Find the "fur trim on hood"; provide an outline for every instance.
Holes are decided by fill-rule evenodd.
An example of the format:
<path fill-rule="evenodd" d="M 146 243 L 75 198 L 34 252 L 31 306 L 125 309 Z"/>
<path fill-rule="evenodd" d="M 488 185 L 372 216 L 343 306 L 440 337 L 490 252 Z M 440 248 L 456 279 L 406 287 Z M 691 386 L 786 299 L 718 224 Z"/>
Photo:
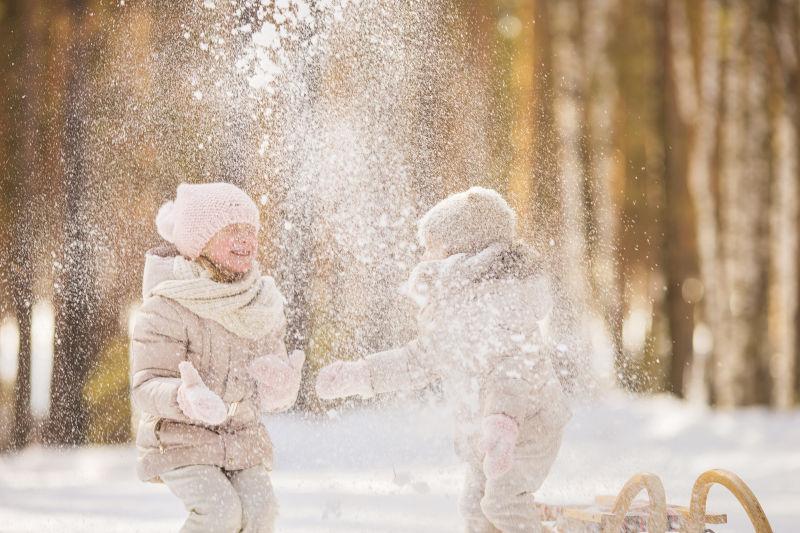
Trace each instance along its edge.
<path fill-rule="evenodd" d="M 529 245 L 522 243 L 507 244 L 503 243 L 495 243 L 475 254 L 456 254 L 441 260 L 428 261 L 418 264 L 413 270 L 408 280 L 400 287 L 400 292 L 422 306 L 426 305 L 432 297 L 439 297 L 493 280 L 525 280 L 543 276 L 542 262 L 537 252 Z"/>

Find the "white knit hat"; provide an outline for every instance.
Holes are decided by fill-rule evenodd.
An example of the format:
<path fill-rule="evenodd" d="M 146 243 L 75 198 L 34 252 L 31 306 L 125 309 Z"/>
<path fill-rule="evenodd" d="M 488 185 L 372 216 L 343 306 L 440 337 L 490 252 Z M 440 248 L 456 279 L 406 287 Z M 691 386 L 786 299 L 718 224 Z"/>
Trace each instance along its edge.
<path fill-rule="evenodd" d="M 156 219 L 157 231 L 164 239 L 174 244 L 180 253 L 193 259 L 198 257 L 209 240 L 220 230 L 229 225 L 238 223 L 249 224 L 258 230 L 260 226 L 258 207 L 246 193 L 231 183 L 183 184 L 178 185 L 175 200 L 167 202 L 160 207 Z"/>
<path fill-rule="evenodd" d="M 514 239 L 516 227 L 516 214 L 502 196 L 494 190 L 480 187 L 472 187 L 466 191 L 454 194 L 439 202 L 422 217 L 418 224 L 418 239 L 423 246 L 440 250 L 448 255 L 459 253 L 473 253 L 479 251 L 496 242 L 504 242 L 511 243 Z"/>

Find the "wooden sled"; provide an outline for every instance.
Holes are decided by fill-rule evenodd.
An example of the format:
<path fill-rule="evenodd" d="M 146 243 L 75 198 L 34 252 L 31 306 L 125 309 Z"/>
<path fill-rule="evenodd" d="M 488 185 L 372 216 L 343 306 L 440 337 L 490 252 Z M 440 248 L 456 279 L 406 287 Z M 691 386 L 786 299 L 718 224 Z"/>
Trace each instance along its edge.
<path fill-rule="evenodd" d="M 581 506 L 537 504 L 542 520 L 555 526 L 558 533 L 664 533 L 668 532 L 701 533 L 708 531 L 707 526 L 727 523 L 727 516 L 723 514 L 708 514 L 706 508 L 708 492 L 714 484 L 722 485 L 734 495 L 745 510 L 756 533 L 772 533 L 771 527 L 758 500 L 748 486 L 734 473 L 723 470 L 710 470 L 700 475 L 694 483 L 689 508 L 667 504 L 662 482 L 657 475 L 649 473 L 640 473 L 628 480 L 617 496 L 598 496 L 594 504 Z M 648 501 L 634 499 L 643 491 L 647 493 Z"/>

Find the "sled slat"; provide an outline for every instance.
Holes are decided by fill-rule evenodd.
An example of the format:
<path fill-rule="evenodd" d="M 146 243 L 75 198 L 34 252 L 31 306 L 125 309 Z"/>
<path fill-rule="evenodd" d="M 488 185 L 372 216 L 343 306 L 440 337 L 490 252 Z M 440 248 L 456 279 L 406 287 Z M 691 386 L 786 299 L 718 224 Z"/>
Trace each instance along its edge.
<path fill-rule="evenodd" d="M 613 506 L 616 497 L 611 495 L 597 495 L 594 502 L 599 506 L 604 508 Z M 706 524 L 727 524 L 727 514 L 707 514 L 705 517 Z M 688 507 L 669 504 L 667 506 L 668 511 L 674 511 L 669 514 L 678 514 L 684 519 L 688 517 L 690 512 Z M 644 500 L 637 500 L 633 502 L 632 509 L 646 509 L 650 503 Z"/>
<path fill-rule="evenodd" d="M 705 524 L 727 524 L 727 514 L 705 514 Z M 690 512 L 689 508 L 681 506 L 669 506 L 679 512 L 684 519 L 688 519 Z"/>
<path fill-rule="evenodd" d="M 603 522 L 603 517 L 609 514 L 597 511 L 593 511 L 585 508 L 568 507 L 563 510 L 563 517 L 569 518 L 581 521 L 587 523 L 595 523 L 599 524 Z"/>

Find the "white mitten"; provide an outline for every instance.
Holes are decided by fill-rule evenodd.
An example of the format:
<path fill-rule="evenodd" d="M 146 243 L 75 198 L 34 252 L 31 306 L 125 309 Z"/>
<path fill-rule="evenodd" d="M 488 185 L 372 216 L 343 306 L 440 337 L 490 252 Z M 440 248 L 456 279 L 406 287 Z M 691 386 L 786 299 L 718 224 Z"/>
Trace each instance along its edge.
<path fill-rule="evenodd" d="M 288 363 L 273 355 L 268 355 L 254 359 L 248 366 L 248 371 L 258 384 L 259 396 L 263 408 L 269 411 L 284 410 L 289 408 L 296 400 L 301 383 L 302 369 L 305 359 L 305 353 L 300 350 L 295 350 L 289 357 Z"/>
<path fill-rule="evenodd" d="M 492 414 L 483 418 L 482 425 L 482 436 L 479 449 L 485 454 L 483 464 L 484 473 L 487 479 L 494 479 L 502 476 L 510 470 L 514 459 L 514 450 L 519 432 L 517 423 L 511 418 L 502 414 Z"/>
<path fill-rule="evenodd" d="M 337 361 L 321 369 L 316 380 L 316 391 L 319 398 L 328 400 L 356 395 L 366 398 L 373 396 L 374 392 L 371 385 L 371 379 L 369 370 L 366 361 L 353 362 Z"/>
<path fill-rule="evenodd" d="M 222 399 L 205 385 L 197 371 L 189 361 L 184 361 L 179 364 L 179 369 L 182 382 L 178 390 L 177 399 L 179 407 L 188 418 L 210 425 L 219 425 L 226 419 L 227 409 Z"/>

